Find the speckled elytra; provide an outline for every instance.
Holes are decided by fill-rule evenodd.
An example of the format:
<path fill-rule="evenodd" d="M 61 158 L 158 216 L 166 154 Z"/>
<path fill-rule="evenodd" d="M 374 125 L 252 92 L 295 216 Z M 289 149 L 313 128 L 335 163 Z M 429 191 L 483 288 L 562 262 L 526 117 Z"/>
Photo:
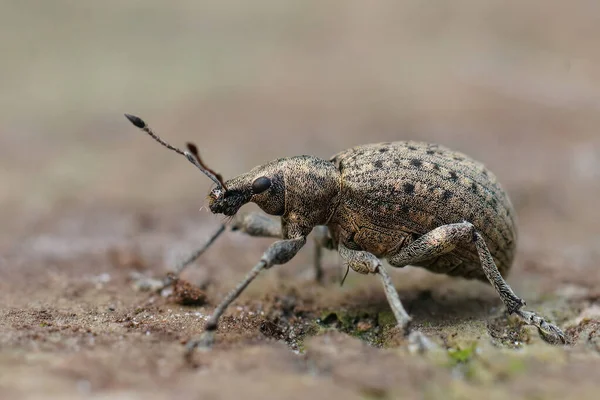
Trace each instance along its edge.
<path fill-rule="evenodd" d="M 165 146 L 184 156 L 217 184 L 209 195 L 209 206 L 212 213 L 236 216 L 230 228 L 255 236 L 280 238 L 265 251 L 258 263 L 218 306 L 210 318 L 201 337 L 188 343 L 188 349 L 212 345 L 219 319 L 225 310 L 263 269 L 288 262 L 302 248 L 313 229 L 318 255 L 321 248 L 337 250 L 343 261 L 353 270 L 362 274 L 376 274 L 381 278 L 386 296 L 400 327 L 408 334 L 411 319 L 405 310 L 387 272 L 380 260 L 385 259 L 392 267 L 419 266 L 437 273 L 489 281 L 496 290 L 509 313 L 517 316 L 526 323 L 537 327 L 544 338 L 555 343 L 565 343 L 565 336 L 560 329 L 533 312 L 524 310 L 525 302 L 516 296 L 504 279 L 512 266 L 516 245 L 516 231 L 514 211 L 508 196 L 492 173 L 482 164 L 465 155 L 436 144 L 413 142 L 397 142 L 362 145 L 340 152 L 328 160 L 306 155 L 277 159 L 224 182 L 222 178 L 203 163 L 195 146 L 189 143 L 185 152 L 162 141 L 140 118 L 125 114 L 130 121 Z M 279 223 L 259 213 L 237 215 L 239 209 L 248 202 L 256 203 L 265 213 L 280 217 Z M 225 230 L 223 226 L 204 247 L 196 252 L 177 269 L 177 273 L 194 260 Z M 322 275 L 319 255 L 315 263 L 318 280 Z"/>

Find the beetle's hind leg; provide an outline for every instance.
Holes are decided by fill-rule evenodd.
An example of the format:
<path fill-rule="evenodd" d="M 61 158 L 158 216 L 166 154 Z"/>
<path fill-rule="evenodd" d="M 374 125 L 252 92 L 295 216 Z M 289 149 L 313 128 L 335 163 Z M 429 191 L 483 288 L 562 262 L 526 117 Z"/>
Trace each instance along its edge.
<path fill-rule="evenodd" d="M 422 236 L 396 254 L 387 258 L 390 264 L 397 267 L 420 263 L 435 258 L 453 251 L 460 243 L 474 243 L 476 247 L 485 276 L 496 290 L 509 313 L 516 315 L 527 324 L 536 326 L 544 338 L 551 342 L 567 342 L 564 333 L 556 326 L 547 322 L 534 312 L 522 310 L 525 305 L 523 300 L 517 297 L 501 275 L 483 238 L 469 221 L 453 224 L 443 225 Z"/>

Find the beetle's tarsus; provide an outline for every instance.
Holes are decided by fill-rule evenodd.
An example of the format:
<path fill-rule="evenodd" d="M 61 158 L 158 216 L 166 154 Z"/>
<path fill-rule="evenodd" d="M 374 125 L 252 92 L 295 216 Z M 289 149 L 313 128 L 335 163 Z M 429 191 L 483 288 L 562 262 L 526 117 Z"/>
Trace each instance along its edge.
<path fill-rule="evenodd" d="M 543 339 L 552 344 L 566 344 L 567 340 L 566 336 L 560 328 L 555 325 L 549 323 L 543 318 L 533 312 L 524 310 L 517 310 L 515 313 L 522 321 L 529 325 L 535 326 L 538 330 Z"/>

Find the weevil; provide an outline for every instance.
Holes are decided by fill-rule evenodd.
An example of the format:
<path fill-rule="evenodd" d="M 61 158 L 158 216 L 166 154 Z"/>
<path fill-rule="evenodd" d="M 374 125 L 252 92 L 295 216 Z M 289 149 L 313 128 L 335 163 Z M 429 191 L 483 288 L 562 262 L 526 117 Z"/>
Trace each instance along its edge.
<path fill-rule="evenodd" d="M 257 204 L 266 214 L 279 217 L 279 222 L 257 212 L 237 217 L 231 227 L 253 236 L 277 238 L 246 276 L 217 307 L 207 322 L 203 336 L 188 343 L 188 352 L 198 346 L 211 346 L 220 318 L 226 309 L 263 270 L 289 262 L 307 242 L 307 236 L 315 229 L 317 278 L 322 276 L 320 261 L 321 248 L 336 250 L 346 265 L 360 274 L 376 274 L 382 281 L 384 292 L 399 326 L 407 334 L 411 318 L 405 310 L 382 260 L 393 267 L 418 266 L 433 272 L 489 282 L 497 292 L 509 314 L 514 314 L 525 323 L 537 327 L 543 337 L 553 343 L 566 343 L 566 338 L 560 328 L 531 311 L 524 310 L 525 302 L 515 294 L 505 279 L 511 268 L 516 250 L 517 234 L 514 210 L 507 194 L 495 177 L 483 164 L 461 153 L 436 144 L 408 141 L 362 145 L 340 152 L 327 160 L 307 155 L 275 159 L 227 181 L 204 164 L 195 145 L 188 143 L 186 152 L 176 148 L 161 140 L 141 118 L 126 114 L 128 120 L 165 146 L 184 156 L 212 180 L 216 185 L 207 196 L 211 213 L 236 216 L 241 207 L 250 202 Z M 177 273 L 194 260 L 206 249 L 207 245 L 196 252 L 177 269 Z M 209 244 L 224 231 L 222 226 L 211 239 Z"/>

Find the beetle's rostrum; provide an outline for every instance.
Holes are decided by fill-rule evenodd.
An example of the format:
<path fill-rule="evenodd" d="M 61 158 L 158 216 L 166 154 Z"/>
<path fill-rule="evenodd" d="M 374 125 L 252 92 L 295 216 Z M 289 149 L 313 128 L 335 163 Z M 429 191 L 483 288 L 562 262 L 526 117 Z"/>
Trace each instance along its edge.
<path fill-rule="evenodd" d="M 220 188 L 216 188 L 211 191 L 208 198 L 209 200 L 209 208 L 213 214 L 223 214 L 227 216 L 234 216 L 242 206 L 250 200 L 252 194 L 246 193 L 246 194 L 237 190 L 222 191 Z"/>
<path fill-rule="evenodd" d="M 322 276 L 320 261 L 321 248 L 337 250 L 343 261 L 353 270 L 362 274 L 377 274 L 381 279 L 385 293 L 399 325 L 407 332 L 411 319 L 405 310 L 381 260 L 386 260 L 392 267 L 419 266 L 434 272 L 489 282 L 496 290 L 509 313 L 517 315 L 524 323 L 536 326 L 544 338 L 552 342 L 566 342 L 561 330 L 533 312 L 522 310 L 526 303 L 516 295 L 504 279 L 511 268 L 516 249 L 517 233 L 514 210 L 508 196 L 495 177 L 484 165 L 463 154 L 435 144 L 409 141 L 363 145 L 340 152 L 328 160 L 310 156 L 279 158 L 224 182 L 200 160 L 197 150 L 191 150 L 185 154 L 189 160 L 192 154 L 198 161 L 191 161 L 217 184 L 208 197 L 210 209 L 213 213 L 236 217 L 230 227 L 253 236 L 274 237 L 279 239 L 267 249 L 257 264 L 216 309 L 207 324 L 208 329 L 201 339 L 189 342 L 189 349 L 212 343 L 219 319 L 227 307 L 263 269 L 289 261 L 305 245 L 307 236 L 312 232 L 316 245 L 315 265 L 318 277 Z M 238 215 L 240 208 L 248 202 L 256 203 L 265 213 L 280 217 L 280 223 L 259 214 Z M 141 120 L 128 117 L 131 121 L 169 149 L 182 152 L 157 138 Z"/>

